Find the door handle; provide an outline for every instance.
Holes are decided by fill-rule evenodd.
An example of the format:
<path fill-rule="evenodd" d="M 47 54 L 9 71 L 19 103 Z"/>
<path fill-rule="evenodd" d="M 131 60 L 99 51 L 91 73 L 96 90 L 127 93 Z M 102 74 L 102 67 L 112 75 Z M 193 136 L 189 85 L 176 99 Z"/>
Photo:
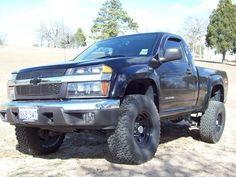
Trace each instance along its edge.
<path fill-rule="evenodd" d="M 188 75 L 192 75 L 192 71 L 188 68 L 186 71 L 187 76 Z"/>

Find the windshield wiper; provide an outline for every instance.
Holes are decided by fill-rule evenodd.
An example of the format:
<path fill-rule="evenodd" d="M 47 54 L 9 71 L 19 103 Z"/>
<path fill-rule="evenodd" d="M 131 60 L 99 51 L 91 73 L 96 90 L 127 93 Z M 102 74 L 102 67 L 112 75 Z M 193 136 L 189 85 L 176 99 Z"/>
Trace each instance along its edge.
<path fill-rule="evenodd" d="M 112 58 L 125 57 L 124 55 L 109 55 L 105 56 L 97 58 L 98 59 L 108 58 Z"/>

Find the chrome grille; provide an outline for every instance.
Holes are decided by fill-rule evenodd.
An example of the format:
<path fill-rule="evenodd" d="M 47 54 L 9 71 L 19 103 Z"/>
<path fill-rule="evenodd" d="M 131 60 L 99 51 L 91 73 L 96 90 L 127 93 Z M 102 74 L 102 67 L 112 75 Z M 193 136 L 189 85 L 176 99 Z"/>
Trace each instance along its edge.
<path fill-rule="evenodd" d="M 36 78 L 40 78 L 55 77 L 64 76 L 66 71 L 66 69 L 49 69 L 47 70 L 41 70 L 26 72 L 18 73 L 16 79 L 17 80 L 23 80 Z"/>
<path fill-rule="evenodd" d="M 61 83 L 58 83 L 54 84 L 42 84 L 34 86 L 35 85 L 30 85 L 16 86 L 16 96 L 24 97 L 31 96 L 56 96 L 60 94 L 61 85 L 62 85 Z"/>

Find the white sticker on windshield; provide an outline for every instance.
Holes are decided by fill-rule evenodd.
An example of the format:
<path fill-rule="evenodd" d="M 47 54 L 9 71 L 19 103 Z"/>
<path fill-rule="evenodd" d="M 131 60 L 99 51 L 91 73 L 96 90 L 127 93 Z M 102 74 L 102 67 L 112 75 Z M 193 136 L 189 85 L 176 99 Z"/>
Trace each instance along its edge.
<path fill-rule="evenodd" d="M 140 55 L 147 55 L 148 53 L 148 49 L 142 49 L 139 54 Z"/>

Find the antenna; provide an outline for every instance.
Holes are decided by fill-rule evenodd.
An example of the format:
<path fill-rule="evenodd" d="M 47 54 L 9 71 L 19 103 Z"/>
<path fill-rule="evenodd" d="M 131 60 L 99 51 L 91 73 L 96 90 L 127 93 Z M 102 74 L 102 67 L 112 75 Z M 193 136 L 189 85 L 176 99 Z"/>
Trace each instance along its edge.
<path fill-rule="evenodd" d="M 64 50 L 64 60 L 66 64 L 66 48 L 65 50 L 66 46 L 65 34 L 64 27 L 64 19 L 62 16 L 62 21 L 63 33 L 64 47 L 63 46 Z"/>

